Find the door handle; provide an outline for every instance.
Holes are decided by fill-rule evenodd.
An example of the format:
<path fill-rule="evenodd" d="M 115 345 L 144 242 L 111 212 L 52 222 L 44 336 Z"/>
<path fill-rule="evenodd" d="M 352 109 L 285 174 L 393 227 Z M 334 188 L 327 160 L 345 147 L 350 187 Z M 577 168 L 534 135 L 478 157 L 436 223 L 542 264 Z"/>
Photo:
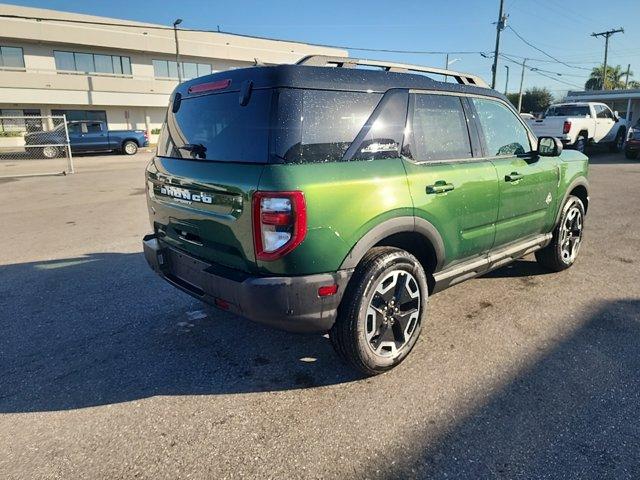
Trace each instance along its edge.
<path fill-rule="evenodd" d="M 505 176 L 505 181 L 510 182 L 514 182 L 519 180 L 523 178 L 525 176 L 516 172 L 511 172 L 511 173 Z"/>
<path fill-rule="evenodd" d="M 427 185 L 426 190 L 426 194 L 436 194 L 448 192 L 454 190 L 454 185 L 450 183 L 443 181 L 438 181 L 431 185 Z"/>

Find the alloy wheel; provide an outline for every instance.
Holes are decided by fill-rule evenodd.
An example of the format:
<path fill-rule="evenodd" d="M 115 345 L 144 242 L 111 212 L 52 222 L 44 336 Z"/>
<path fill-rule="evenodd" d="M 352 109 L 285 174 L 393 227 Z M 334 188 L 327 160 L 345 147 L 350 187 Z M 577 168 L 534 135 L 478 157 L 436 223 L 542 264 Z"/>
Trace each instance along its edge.
<path fill-rule="evenodd" d="M 583 218 L 582 213 L 578 207 L 574 205 L 568 211 L 561 229 L 561 246 L 560 244 L 562 260 L 567 264 L 571 263 L 576 259 L 581 242 L 583 227 Z"/>
<path fill-rule="evenodd" d="M 376 355 L 384 357 L 395 357 L 408 342 L 416 331 L 419 323 L 421 300 L 420 289 L 414 275 L 404 270 L 393 270 L 380 280 L 371 299 L 366 313 L 365 336 L 368 345 Z"/>

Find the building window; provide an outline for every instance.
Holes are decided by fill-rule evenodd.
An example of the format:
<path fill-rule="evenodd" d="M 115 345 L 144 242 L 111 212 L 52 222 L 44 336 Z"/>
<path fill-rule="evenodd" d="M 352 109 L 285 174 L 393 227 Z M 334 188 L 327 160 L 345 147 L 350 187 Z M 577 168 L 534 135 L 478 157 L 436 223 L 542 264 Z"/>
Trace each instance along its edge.
<path fill-rule="evenodd" d="M 76 52 L 54 51 L 54 55 L 57 71 L 74 71 L 88 73 L 101 73 L 131 76 L 131 65 L 130 58 L 125 56 L 98 54 L 92 54 Z"/>
<path fill-rule="evenodd" d="M 211 65 L 191 62 L 180 62 L 181 68 L 182 78 L 186 80 L 210 74 L 212 73 L 212 69 Z M 154 74 L 155 78 L 167 78 L 178 79 L 178 69 L 176 61 L 158 60 L 153 60 Z"/>
<path fill-rule="evenodd" d="M 66 121 L 79 121 L 94 120 L 101 121 L 106 123 L 107 121 L 106 111 L 96 110 L 52 110 L 52 115 L 59 116 L 66 115 Z"/>
<path fill-rule="evenodd" d="M 14 47 L 0 46 L 0 68 L 4 67 L 9 68 L 25 68 L 23 52 L 22 48 L 18 47 Z"/>
<path fill-rule="evenodd" d="M 40 117 L 41 113 L 39 109 L 0 109 L 0 131 L 24 131 L 29 132 L 42 130 L 42 122 Z M 7 118 L 10 117 L 29 117 L 32 116 L 35 118 Z"/>

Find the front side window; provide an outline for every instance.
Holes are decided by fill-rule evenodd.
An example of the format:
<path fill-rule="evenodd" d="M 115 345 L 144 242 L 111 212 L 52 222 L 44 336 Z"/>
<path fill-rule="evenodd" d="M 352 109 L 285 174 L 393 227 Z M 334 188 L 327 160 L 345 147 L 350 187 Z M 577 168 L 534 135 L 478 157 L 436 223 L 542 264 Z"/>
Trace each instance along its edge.
<path fill-rule="evenodd" d="M 25 68 L 23 53 L 22 48 L 15 47 L 0 46 L 0 67 L 15 68 Z"/>
<path fill-rule="evenodd" d="M 528 132 L 514 112 L 498 101 L 481 98 L 470 98 L 475 107 L 487 150 L 486 155 L 491 156 L 521 155 L 531 151 L 529 140 Z"/>
<path fill-rule="evenodd" d="M 596 105 L 595 108 L 596 108 L 597 118 L 608 119 L 613 119 L 613 115 L 609 109 L 608 107 L 601 105 Z"/>
<path fill-rule="evenodd" d="M 420 161 L 428 161 L 471 158 L 472 154 L 467 124 L 465 115 L 460 98 L 455 96 L 424 94 L 415 94 L 413 112 L 410 122 L 411 135 L 404 147 L 404 153 L 415 160 Z"/>
<path fill-rule="evenodd" d="M 90 133 L 100 133 L 102 130 L 102 125 L 99 123 L 88 123 L 87 126 L 87 132 Z"/>

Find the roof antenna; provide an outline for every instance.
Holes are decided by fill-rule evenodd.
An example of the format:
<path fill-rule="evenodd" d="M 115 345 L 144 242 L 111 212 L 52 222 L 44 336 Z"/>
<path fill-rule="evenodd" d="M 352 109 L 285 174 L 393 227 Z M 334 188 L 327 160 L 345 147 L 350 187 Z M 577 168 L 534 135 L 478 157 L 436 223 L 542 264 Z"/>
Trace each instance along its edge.
<path fill-rule="evenodd" d="M 255 59 L 254 57 L 254 66 L 265 66 L 265 64 L 256 57 Z"/>

